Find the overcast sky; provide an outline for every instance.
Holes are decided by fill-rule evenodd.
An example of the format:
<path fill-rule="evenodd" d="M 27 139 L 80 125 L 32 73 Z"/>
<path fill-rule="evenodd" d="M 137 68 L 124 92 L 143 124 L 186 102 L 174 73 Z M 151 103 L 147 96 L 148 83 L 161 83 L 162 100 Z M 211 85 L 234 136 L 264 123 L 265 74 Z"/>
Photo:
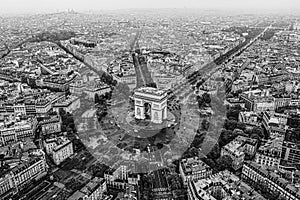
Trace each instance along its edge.
<path fill-rule="evenodd" d="M 0 0 L 0 13 L 35 13 L 48 12 L 63 11 L 69 9 L 73 9 L 77 11 L 87 11 L 91 10 L 95 11 L 99 10 L 137 8 L 197 8 L 208 9 L 241 10 L 259 10 L 257 11 L 266 10 L 279 10 L 287 12 L 288 10 L 300 11 L 300 0 Z"/>

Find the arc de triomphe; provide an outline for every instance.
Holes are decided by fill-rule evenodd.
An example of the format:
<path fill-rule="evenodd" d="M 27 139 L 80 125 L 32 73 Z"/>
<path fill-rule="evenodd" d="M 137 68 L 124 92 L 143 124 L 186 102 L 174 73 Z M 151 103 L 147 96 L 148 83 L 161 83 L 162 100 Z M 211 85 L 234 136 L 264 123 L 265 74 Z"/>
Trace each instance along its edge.
<path fill-rule="evenodd" d="M 158 124 L 163 122 L 163 120 L 167 119 L 167 100 L 168 96 L 166 91 L 150 87 L 143 87 L 143 88 L 136 89 L 134 93 L 135 111 L 135 118 L 138 119 L 146 119 L 147 111 L 150 107 L 149 113 L 151 121 L 151 122 L 156 123 Z"/>

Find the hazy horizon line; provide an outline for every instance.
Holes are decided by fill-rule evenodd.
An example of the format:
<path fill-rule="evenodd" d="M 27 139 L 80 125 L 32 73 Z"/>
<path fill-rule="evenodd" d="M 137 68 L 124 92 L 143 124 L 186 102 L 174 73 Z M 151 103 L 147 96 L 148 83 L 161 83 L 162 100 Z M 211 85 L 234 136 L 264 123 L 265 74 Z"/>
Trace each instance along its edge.
<path fill-rule="evenodd" d="M 69 13 L 76 12 L 74 13 L 87 14 L 99 14 L 103 13 L 102 14 L 121 11 L 122 12 L 127 11 L 125 12 L 132 11 L 137 11 L 154 10 L 152 11 L 159 10 L 180 10 L 184 11 L 184 10 L 188 11 L 189 10 L 211 12 L 220 12 L 225 13 L 230 12 L 234 12 L 237 14 L 271 14 L 279 14 L 300 15 L 300 9 L 289 10 L 285 9 L 268 9 L 264 8 L 256 9 L 241 9 L 233 8 L 229 9 L 225 8 L 198 8 L 180 7 L 176 7 L 154 8 L 148 8 L 144 7 L 146 8 L 113 8 L 99 9 L 95 9 L 81 10 L 72 8 L 62 9 L 57 9 L 50 11 L 38 11 L 40 12 L 34 11 L 12 12 L 1 12 L 0 10 L 0 16 L 14 16 L 31 15 L 48 14 Z"/>

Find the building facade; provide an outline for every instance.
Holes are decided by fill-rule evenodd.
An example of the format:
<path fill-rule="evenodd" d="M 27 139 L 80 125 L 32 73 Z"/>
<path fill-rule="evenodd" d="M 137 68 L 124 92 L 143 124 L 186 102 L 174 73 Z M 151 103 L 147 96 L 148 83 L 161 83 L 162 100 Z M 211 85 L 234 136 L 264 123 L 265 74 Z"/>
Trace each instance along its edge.
<path fill-rule="evenodd" d="M 74 154 L 73 147 L 73 145 L 71 141 L 64 137 L 60 137 L 58 138 L 48 139 L 44 141 L 44 146 L 47 153 L 47 154 L 51 155 L 55 164 L 58 165 L 68 158 Z"/>
<path fill-rule="evenodd" d="M 246 154 L 250 156 L 254 156 L 256 152 L 257 148 L 257 141 L 258 140 L 249 138 L 242 136 L 238 136 L 231 142 L 227 145 L 222 148 L 221 151 L 221 156 L 227 155 L 231 157 L 233 161 L 232 163 L 232 167 L 235 171 L 236 170 L 240 169 L 243 165 L 243 164 L 245 157 Z"/>
<path fill-rule="evenodd" d="M 255 162 L 259 165 L 261 166 L 278 167 L 280 163 L 281 155 L 282 142 L 284 142 L 280 139 L 276 139 L 272 141 L 271 140 L 267 141 L 262 145 L 259 148 L 256 153 L 255 158 Z"/>
<path fill-rule="evenodd" d="M 46 118 L 39 122 L 39 127 L 40 125 L 43 134 L 46 135 L 56 133 L 60 133 L 61 131 L 61 126 L 62 122 L 60 117 L 59 115 L 56 115 L 52 116 L 48 117 L 50 118 Z"/>
<path fill-rule="evenodd" d="M 37 120 L 35 117 L 27 120 L 25 120 L 11 124 L 12 125 L 7 124 L 2 126 L 0 126 L 0 146 L 6 145 L 20 141 L 26 140 L 28 138 L 33 138 L 37 125 Z"/>
<path fill-rule="evenodd" d="M 207 164 L 202 161 L 201 161 L 199 157 L 194 157 L 192 158 L 182 159 L 180 163 L 179 168 L 180 174 L 183 179 L 184 183 L 186 184 L 190 181 L 196 181 L 205 178 L 210 177 L 208 176 L 212 175 L 212 170 Z"/>
<path fill-rule="evenodd" d="M 18 191 L 23 189 L 30 181 L 39 179 L 45 175 L 47 174 L 48 167 L 46 161 L 44 157 L 41 157 L 37 158 L 33 158 L 27 161 L 23 161 L 23 163 L 15 167 L 9 172 L 2 177 L 0 177 L 0 199 L 1 199 L 10 194 L 16 194 Z"/>
<path fill-rule="evenodd" d="M 300 192 L 298 188 L 291 186 L 293 185 L 288 184 L 288 182 L 281 178 L 280 178 L 273 173 L 271 173 L 265 169 L 259 166 L 252 162 L 248 162 L 244 164 L 242 172 L 242 179 L 247 182 L 253 184 L 262 184 L 267 187 L 270 191 L 275 192 L 279 194 L 287 200 L 296 200 L 300 199 Z"/>

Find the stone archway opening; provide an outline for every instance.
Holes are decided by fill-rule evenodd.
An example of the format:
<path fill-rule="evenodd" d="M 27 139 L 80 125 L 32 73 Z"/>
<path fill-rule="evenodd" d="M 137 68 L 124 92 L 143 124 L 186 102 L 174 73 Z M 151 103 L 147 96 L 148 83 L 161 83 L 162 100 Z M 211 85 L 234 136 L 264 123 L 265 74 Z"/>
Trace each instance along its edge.
<path fill-rule="evenodd" d="M 145 119 L 150 120 L 151 120 L 151 103 L 146 102 L 144 103 L 145 113 Z"/>

